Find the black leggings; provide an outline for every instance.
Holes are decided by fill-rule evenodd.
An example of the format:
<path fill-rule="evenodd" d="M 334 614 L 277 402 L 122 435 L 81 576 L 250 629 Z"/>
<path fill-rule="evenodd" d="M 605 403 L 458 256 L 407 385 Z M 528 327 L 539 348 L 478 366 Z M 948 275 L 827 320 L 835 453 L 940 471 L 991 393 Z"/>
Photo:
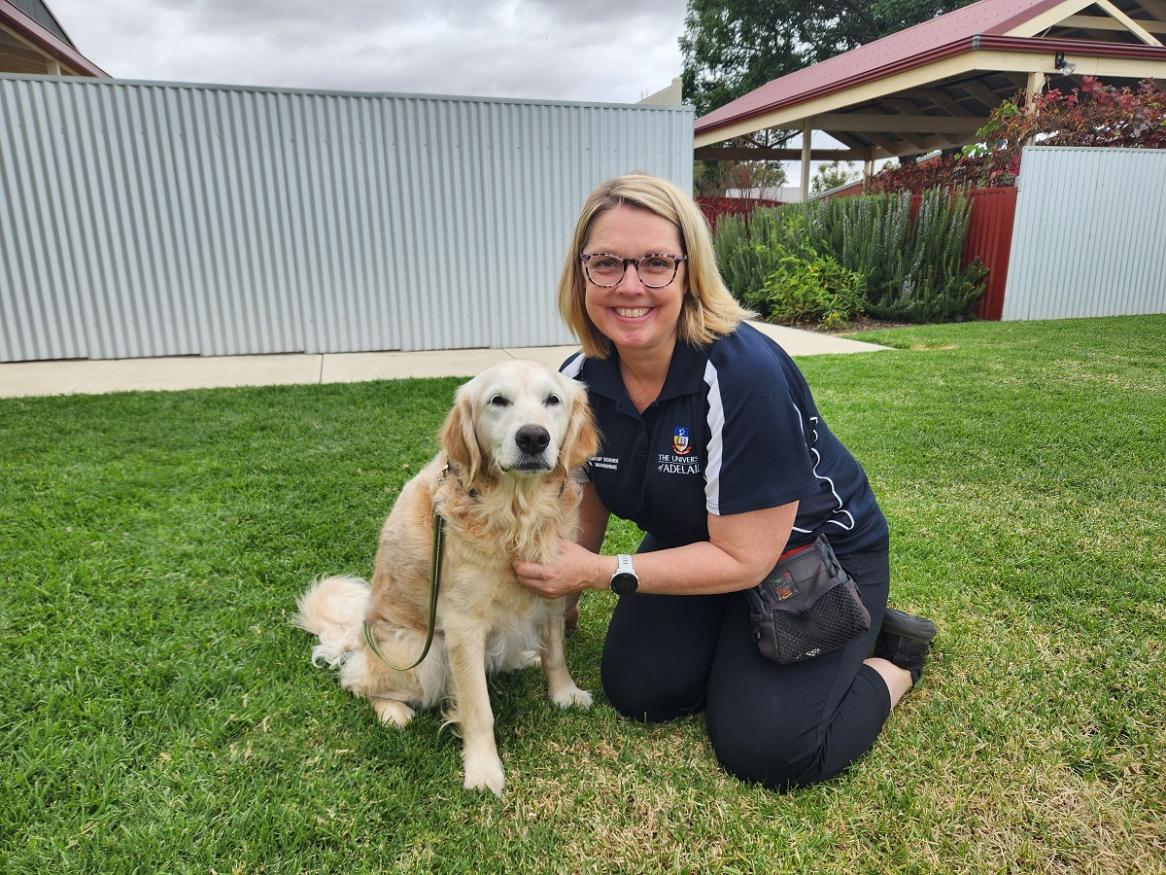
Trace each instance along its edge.
<path fill-rule="evenodd" d="M 712 747 L 721 765 L 736 777 L 781 791 L 830 779 L 864 754 L 877 737 L 891 709 L 889 690 L 879 674 L 863 662 L 872 649 L 884 615 L 889 586 L 888 550 L 884 548 L 839 558 L 852 577 L 871 616 L 871 630 L 841 649 L 798 663 L 780 666 L 762 656 L 753 642 L 747 602 L 741 593 L 706 596 L 675 596 L 632 594 L 620 597 L 607 631 L 601 665 L 602 684 L 608 700 L 623 716 L 646 722 L 659 722 L 704 711 Z M 650 535 L 639 547 L 641 553 L 656 548 Z"/>

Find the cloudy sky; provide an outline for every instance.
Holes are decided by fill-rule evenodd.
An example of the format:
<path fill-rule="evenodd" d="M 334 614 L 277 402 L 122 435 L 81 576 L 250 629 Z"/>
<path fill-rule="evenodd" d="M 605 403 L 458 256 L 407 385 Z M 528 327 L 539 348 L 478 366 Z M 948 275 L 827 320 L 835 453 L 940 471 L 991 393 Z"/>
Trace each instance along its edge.
<path fill-rule="evenodd" d="M 631 103 L 669 84 L 682 64 L 677 40 L 682 31 L 686 0 L 424 0 L 46 0 L 59 21 L 83 55 L 117 78 L 391 92 L 454 94 Z"/>

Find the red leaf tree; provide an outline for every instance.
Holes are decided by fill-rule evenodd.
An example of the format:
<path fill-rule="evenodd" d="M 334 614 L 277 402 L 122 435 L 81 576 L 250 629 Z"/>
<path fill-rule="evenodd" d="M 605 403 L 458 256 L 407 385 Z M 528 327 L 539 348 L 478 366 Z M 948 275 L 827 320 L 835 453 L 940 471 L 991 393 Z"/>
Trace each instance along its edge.
<path fill-rule="evenodd" d="M 1166 92 L 1147 79 L 1134 88 L 1108 86 L 1092 76 L 1084 76 L 1082 86 L 1066 92 L 1054 88 L 1036 95 L 1029 110 L 1022 109 L 1023 93 L 995 107 L 987 123 L 976 133 L 982 142 L 964 148 L 960 154 L 946 155 L 915 164 L 885 169 L 868 181 L 867 192 L 874 193 L 957 186 L 984 187 L 1015 185 L 1020 170 L 1021 152 L 1025 145 L 1111 147 L 1166 148 Z"/>

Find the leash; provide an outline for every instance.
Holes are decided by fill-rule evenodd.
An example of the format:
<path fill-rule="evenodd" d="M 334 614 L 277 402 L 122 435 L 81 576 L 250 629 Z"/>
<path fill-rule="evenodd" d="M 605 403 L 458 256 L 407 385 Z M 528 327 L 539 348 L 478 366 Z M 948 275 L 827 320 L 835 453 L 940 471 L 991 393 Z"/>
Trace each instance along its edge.
<path fill-rule="evenodd" d="M 426 657 L 430 649 L 435 631 L 437 606 L 440 583 L 444 544 L 445 520 L 435 508 L 434 518 L 433 560 L 431 575 L 431 589 L 428 630 L 424 647 L 419 657 L 410 665 L 401 668 L 386 658 L 375 643 L 369 623 L 365 620 L 362 627 L 364 641 L 371 651 L 385 664 L 391 669 L 401 672 L 407 671 L 419 665 Z M 449 468 L 448 462 L 441 473 L 442 479 Z"/>

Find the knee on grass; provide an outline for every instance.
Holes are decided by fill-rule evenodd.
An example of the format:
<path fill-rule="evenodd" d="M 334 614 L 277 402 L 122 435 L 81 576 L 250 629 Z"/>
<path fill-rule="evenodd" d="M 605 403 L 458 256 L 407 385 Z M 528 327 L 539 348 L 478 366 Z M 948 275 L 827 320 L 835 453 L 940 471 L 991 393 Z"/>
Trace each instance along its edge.
<path fill-rule="evenodd" d="M 634 672 L 601 666 L 601 680 L 605 695 L 611 705 L 624 717 L 641 722 L 652 723 L 661 722 L 696 713 L 704 708 L 704 688 L 688 686 L 674 676 L 646 679 Z"/>
<path fill-rule="evenodd" d="M 724 727 L 716 728 L 710 720 L 710 740 L 718 761 L 725 771 L 744 782 L 760 784 L 771 790 L 785 792 L 812 785 L 833 777 L 840 769 L 830 770 L 826 768 L 825 748 L 804 743 L 791 733 L 787 735 L 760 727 L 743 725 L 727 731 Z"/>

